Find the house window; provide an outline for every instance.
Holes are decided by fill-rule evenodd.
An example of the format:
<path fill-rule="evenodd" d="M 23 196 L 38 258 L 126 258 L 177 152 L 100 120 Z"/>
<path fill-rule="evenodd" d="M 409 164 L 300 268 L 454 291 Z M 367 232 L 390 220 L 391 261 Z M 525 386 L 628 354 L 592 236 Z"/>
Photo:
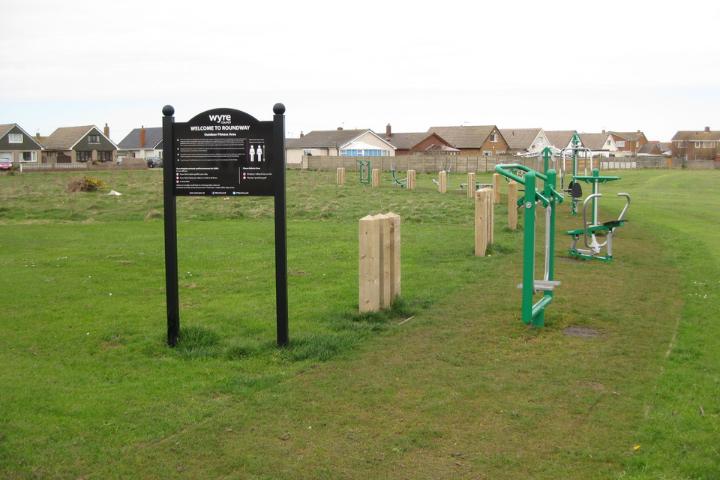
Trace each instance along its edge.
<path fill-rule="evenodd" d="M 87 162 L 92 160 L 92 152 L 90 151 L 78 151 L 77 154 L 77 161 L 82 162 Z"/>
<path fill-rule="evenodd" d="M 20 133 L 10 133 L 8 139 L 9 143 L 18 144 L 19 144 L 23 143 L 23 135 Z"/>
<path fill-rule="evenodd" d="M 303 151 L 303 155 L 306 156 L 312 156 L 312 150 L 310 149 L 304 149 Z"/>
<path fill-rule="evenodd" d="M 616 146 L 619 148 L 624 148 L 625 146 L 625 141 L 624 141 L 620 140 L 622 141 L 616 141 Z"/>
<path fill-rule="evenodd" d="M 372 149 L 345 149 L 340 152 L 341 156 L 363 157 L 364 156 L 388 156 L 389 154 L 388 150 Z"/>
<path fill-rule="evenodd" d="M 493 143 L 497 143 L 497 134 L 498 133 L 494 132 L 490 135 L 490 141 Z"/>
<path fill-rule="evenodd" d="M 100 136 L 98 135 L 90 135 L 86 138 L 88 138 L 88 143 L 91 144 L 99 144 L 100 142 Z"/>
<path fill-rule="evenodd" d="M 103 162 L 108 162 L 112 161 L 112 151 L 98 151 L 98 161 Z"/>
<path fill-rule="evenodd" d="M 22 160 L 20 161 L 27 162 L 36 162 L 37 157 L 36 156 L 36 152 L 32 151 L 25 151 L 27 152 L 22 152 Z"/>

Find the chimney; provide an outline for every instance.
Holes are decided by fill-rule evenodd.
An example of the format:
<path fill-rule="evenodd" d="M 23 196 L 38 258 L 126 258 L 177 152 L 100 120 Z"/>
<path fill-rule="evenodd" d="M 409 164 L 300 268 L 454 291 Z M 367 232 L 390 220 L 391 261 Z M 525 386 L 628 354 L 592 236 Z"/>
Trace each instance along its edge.
<path fill-rule="evenodd" d="M 343 129 L 343 127 L 339 126 L 341 127 L 337 127 L 337 129 L 338 131 L 342 131 Z"/>
<path fill-rule="evenodd" d="M 146 139 L 146 132 L 143 125 L 141 128 L 139 134 L 139 144 L 140 148 L 144 148 L 145 147 Z"/>
<path fill-rule="evenodd" d="M 37 131 L 35 135 L 36 139 L 40 139 L 41 135 L 39 131 Z"/>
<path fill-rule="evenodd" d="M 606 134 L 606 130 L 604 128 L 602 131 L 602 134 Z"/>
<path fill-rule="evenodd" d="M 704 130 L 706 132 L 710 132 L 710 127 L 708 126 L 706 126 Z"/>
<path fill-rule="evenodd" d="M 109 127 L 107 123 L 106 122 L 103 130 L 103 134 L 104 132 L 105 137 L 110 138 L 110 131 Z"/>
<path fill-rule="evenodd" d="M 304 137 L 304 134 L 302 130 L 300 133 L 300 138 Z"/>
<path fill-rule="evenodd" d="M 388 123 L 386 126 L 386 139 L 390 139 L 392 136 L 391 124 Z"/>

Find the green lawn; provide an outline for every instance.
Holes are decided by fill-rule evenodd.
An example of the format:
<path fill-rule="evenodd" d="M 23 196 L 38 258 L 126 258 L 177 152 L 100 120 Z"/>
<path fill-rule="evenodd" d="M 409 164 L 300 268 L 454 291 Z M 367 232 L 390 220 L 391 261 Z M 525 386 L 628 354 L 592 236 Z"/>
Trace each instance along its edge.
<path fill-rule="evenodd" d="M 344 189 L 334 186 L 334 173 L 288 172 L 288 245 L 291 347 L 279 351 L 274 345 L 274 294 L 272 199 L 178 199 L 181 318 L 184 338 L 175 351 L 164 346 L 165 324 L 160 171 L 99 172 L 97 176 L 124 196 L 66 192 L 66 184 L 79 174 L 63 173 L 0 176 L 0 365 L 0 478 L 716 478 L 720 473 L 719 437 L 720 327 L 715 322 L 720 304 L 717 172 L 622 172 L 623 180 L 606 191 L 633 193 L 629 225 L 618 235 L 613 265 L 566 259 L 567 238 L 558 236 L 557 276 L 563 283 L 546 315 L 547 328 L 528 331 L 519 320 L 520 233 L 505 230 L 506 207 L 496 206 L 496 244 L 489 258 L 473 257 L 473 203 L 457 189 L 464 176 L 451 175 L 448 195 L 435 193 L 430 176 L 420 175 L 416 193 L 392 187 L 387 175 L 381 190 L 358 185 L 352 172 Z M 381 211 L 394 211 L 402 216 L 403 299 L 391 313 L 371 316 L 357 316 L 357 218 Z M 562 332 L 567 326 L 587 326 L 600 332 L 595 338 L 569 337 Z M 578 225 L 562 206 L 560 228 Z M 608 200 L 608 210 L 619 210 L 619 201 Z"/>

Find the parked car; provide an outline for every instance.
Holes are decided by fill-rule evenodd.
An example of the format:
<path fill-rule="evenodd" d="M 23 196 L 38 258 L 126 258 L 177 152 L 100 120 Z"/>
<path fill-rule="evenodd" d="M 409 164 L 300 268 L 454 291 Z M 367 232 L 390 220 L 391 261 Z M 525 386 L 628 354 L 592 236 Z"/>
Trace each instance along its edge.
<path fill-rule="evenodd" d="M 12 162 L 4 160 L 0 160 L 0 170 L 6 170 L 4 171 L 11 170 L 13 166 Z"/>
<path fill-rule="evenodd" d="M 148 158 L 147 160 L 147 164 L 148 168 L 152 168 L 161 167 L 163 166 L 163 162 L 161 158 Z"/>

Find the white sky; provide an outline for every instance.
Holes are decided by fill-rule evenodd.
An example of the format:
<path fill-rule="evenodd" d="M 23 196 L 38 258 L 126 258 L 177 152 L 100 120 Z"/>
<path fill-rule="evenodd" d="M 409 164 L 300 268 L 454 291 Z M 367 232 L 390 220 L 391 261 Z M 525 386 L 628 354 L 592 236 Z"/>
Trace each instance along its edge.
<path fill-rule="evenodd" d="M 650 139 L 667 140 L 679 129 L 720 128 L 720 1 L 650 1 L 546 1 L 458 2 L 324 1 L 286 2 L 278 1 L 92 0 L 0 0 L 0 124 L 17 122 L 31 133 L 48 134 L 60 126 L 109 123 L 116 143 L 136 126 L 160 126 L 162 105 L 174 104 L 178 122 L 209 108 L 228 107 L 244 110 L 260 119 L 270 119 L 274 102 L 285 102 L 288 137 L 315 129 L 354 128 L 382 129 L 390 122 L 394 131 L 423 131 L 435 125 L 496 124 L 501 128 L 537 127 L 586 131 L 643 129 Z"/>

